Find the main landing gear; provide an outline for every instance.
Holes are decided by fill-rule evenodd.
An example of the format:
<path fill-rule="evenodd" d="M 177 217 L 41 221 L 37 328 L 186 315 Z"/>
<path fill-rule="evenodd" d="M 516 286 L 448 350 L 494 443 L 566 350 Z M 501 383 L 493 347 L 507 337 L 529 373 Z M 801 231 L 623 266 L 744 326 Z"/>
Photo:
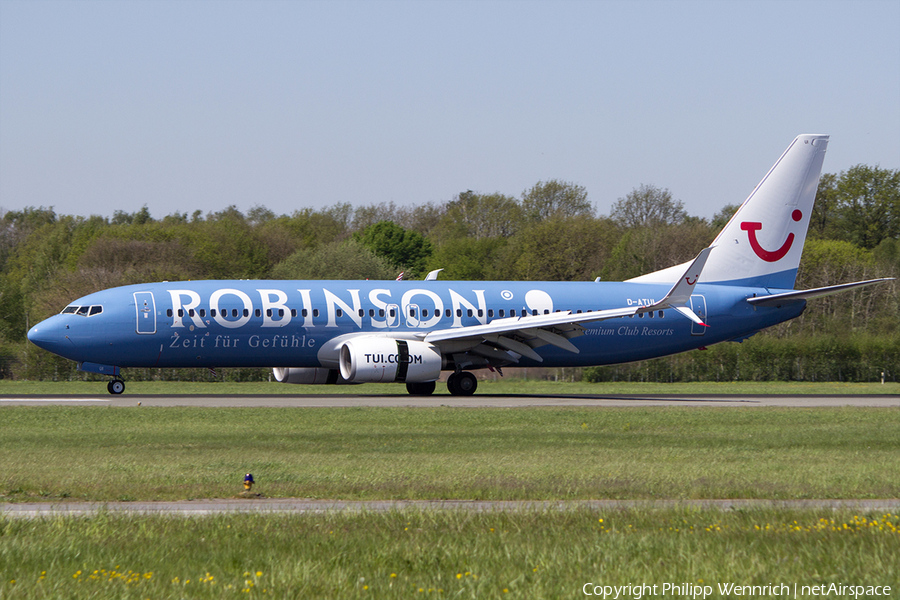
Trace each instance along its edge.
<path fill-rule="evenodd" d="M 125 388 L 125 382 L 120 379 L 115 379 L 108 382 L 107 388 L 110 394 L 119 395 L 123 393 Z"/>
<path fill-rule="evenodd" d="M 447 383 L 448 391 L 455 396 L 470 396 L 476 391 L 477 385 L 477 379 L 472 373 L 464 371 L 451 374 L 448 378 Z M 409 394 L 415 396 L 425 396 L 432 395 L 436 388 L 436 382 L 433 381 L 429 382 L 412 382 L 405 384 Z"/>
<path fill-rule="evenodd" d="M 466 371 L 461 371 L 450 375 L 447 381 L 447 386 L 450 393 L 455 396 L 468 396 L 473 395 L 477 388 L 477 379 L 473 373 Z"/>
<path fill-rule="evenodd" d="M 436 385 L 435 380 L 430 382 L 423 382 L 407 383 L 406 387 L 409 394 L 415 396 L 426 396 L 431 395 L 435 391 Z"/>

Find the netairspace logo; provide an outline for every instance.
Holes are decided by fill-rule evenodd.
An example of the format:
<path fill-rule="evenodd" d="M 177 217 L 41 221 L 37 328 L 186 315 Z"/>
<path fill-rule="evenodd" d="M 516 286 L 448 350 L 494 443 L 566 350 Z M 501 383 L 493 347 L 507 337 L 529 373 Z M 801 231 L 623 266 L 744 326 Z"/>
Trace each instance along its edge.
<path fill-rule="evenodd" d="M 789 598 L 813 597 L 860 598 L 882 596 L 891 596 L 892 586 L 872 585 L 853 585 L 841 583 L 810 585 L 775 583 L 764 585 L 742 585 L 730 582 L 717 583 L 715 587 L 711 585 L 699 585 L 690 583 L 630 584 L 620 586 L 589 583 L 582 585 L 584 595 L 616 600 L 620 598 L 639 600 L 646 597 L 685 597 L 705 599 L 717 591 L 719 596 L 781 596 Z"/>

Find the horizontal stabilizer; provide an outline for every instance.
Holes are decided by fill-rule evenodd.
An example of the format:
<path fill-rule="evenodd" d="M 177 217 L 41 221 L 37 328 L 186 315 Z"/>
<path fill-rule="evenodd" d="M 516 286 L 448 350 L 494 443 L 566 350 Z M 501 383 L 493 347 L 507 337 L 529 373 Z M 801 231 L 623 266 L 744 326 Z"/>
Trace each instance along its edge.
<path fill-rule="evenodd" d="M 876 279 L 824 287 L 806 290 L 795 291 L 764 296 L 748 298 L 747 302 L 755 306 L 779 306 L 794 301 L 799 301 L 833 294 L 855 288 L 872 285 L 894 280 L 896 278 L 882 278 Z"/>

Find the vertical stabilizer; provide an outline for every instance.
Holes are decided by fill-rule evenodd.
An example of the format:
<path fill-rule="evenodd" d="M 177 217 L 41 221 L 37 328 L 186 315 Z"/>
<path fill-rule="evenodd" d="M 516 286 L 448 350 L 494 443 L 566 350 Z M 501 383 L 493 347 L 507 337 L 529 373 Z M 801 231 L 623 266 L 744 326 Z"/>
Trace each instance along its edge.
<path fill-rule="evenodd" d="M 788 289 L 793 288 L 813 207 L 829 136 L 808 134 L 798 136 L 757 186 L 713 242 L 714 249 L 704 270 L 704 283 L 730 283 L 756 285 L 764 287 Z"/>
<path fill-rule="evenodd" d="M 712 251 L 703 271 L 703 283 L 710 283 L 786 289 L 793 288 L 816 194 L 828 140 L 828 135 L 803 134 L 795 139 L 745 201 L 710 246 Z M 670 268 L 630 280 L 638 282 L 663 282 L 678 277 L 683 265 Z"/>

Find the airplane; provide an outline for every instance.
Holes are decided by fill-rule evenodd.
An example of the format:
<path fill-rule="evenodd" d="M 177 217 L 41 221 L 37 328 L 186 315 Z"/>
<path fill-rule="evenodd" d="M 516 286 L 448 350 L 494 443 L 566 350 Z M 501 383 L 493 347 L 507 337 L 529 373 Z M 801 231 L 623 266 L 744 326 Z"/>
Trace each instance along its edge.
<path fill-rule="evenodd" d="M 801 315 L 808 299 L 890 280 L 885 278 L 799 291 L 793 289 L 829 136 L 808 134 L 797 136 L 710 245 L 691 261 L 622 282 L 578 282 L 440 281 L 435 270 L 423 281 L 356 281 L 222 280 L 145 283 L 108 289 L 84 296 L 29 330 L 28 339 L 41 348 L 77 362 L 79 371 L 109 376 L 108 392 L 121 395 L 125 388 L 121 368 L 270 367 L 277 382 L 296 384 L 404 383 L 411 395 L 431 395 L 442 372 L 450 371 L 446 387 L 453 396 L 474 394 L 478 382 L 472 371 L 516 366 L 575 367 L 623 363 L 670 355 L 726 341 L 742 341 L 764 329 Z"/>

